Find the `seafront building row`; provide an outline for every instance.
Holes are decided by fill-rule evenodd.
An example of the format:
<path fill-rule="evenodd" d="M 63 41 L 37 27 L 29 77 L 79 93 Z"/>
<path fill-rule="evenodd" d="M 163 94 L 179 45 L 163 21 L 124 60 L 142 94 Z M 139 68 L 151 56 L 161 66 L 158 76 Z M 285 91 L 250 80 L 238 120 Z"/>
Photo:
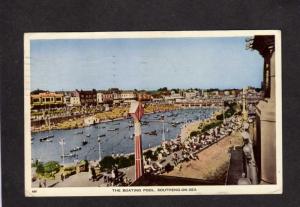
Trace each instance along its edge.
<path fill-rule="evenodd" d="M 172 90 L 170 91 L 166 90 L 158 93 L 145 91 L 121 90 L 115 88 L 104 91 L 105 90 L 82 90 L 68 91 L 54 92 L 44 91 L 39 93 L 31 94 L 31 108 L 35 109 L 58 108 L 62 107 L 91 106 L 104 105 L 111 106 L 118 106 L 124 104 L 129 104 L 131 101 L 139 99 L 145 102 L 156 103 L 175 104 L 185 106 L 223 106 L 224 101 L 231 102 L 240 101 L 242 96 L 241 90 L 236 89 L 223 91 L 219 90 L 208 91 L 200 90 L 180 90 L 176 91 Z M 247 88 L 247 99 L 248 103 L 257 103 L 263 95 L 261 91 L 257 91 L 253 88 Z"/>

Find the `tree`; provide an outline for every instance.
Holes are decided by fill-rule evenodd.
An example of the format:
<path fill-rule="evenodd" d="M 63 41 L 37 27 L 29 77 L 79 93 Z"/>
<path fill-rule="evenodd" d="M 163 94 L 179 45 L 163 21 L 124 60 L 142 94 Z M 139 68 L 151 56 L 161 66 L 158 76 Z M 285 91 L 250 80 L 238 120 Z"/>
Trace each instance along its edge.
<path fill-rule="evenodd" d="M 44 90 L 38 89 L 34 90 L 30 93 L 33 95 L 46 92 L 49 92 Z"/>
<path fill-rule="evenodd" d="M 158 91 L 168 91 L 168 88 L 166 87 L 162 87 L 164 88 L 159 88 Z"/>
<path fill-rule="evenodd" d="M 44 167 L 44 172 L 46 173 L 50 173 L 55 172 L 55 173 L 59 171 L 60 169 L 60 164 L 58 162 L 54 161 L 50 161 L 46 163 L 45 163 L 43 167 Z"/>
<path fill-rule="evenodd" d="M 39 174 L 43 175 L 45 171 L 44 168 L 43 163 L 42 162 L 38 162 L 37 166 L 36 167 L 36 173 Z"/>

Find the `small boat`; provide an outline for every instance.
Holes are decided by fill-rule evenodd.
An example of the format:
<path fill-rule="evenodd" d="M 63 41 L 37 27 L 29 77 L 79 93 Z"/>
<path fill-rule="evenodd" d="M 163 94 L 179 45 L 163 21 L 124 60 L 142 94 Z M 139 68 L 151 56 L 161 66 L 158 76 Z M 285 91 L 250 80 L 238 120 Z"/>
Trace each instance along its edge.
<path fill-rule="evenodd" d="M 75 132 L 75 134 L 83 134 L 83 131 L 78 131 L 80 132 Z"/>
<path fill-rule="evenodd" d="M 63 155 L 65 156 L 61 155 L 61 159 L 63 157 L 76 157 L 76 154 L 70 153 L 69 154 L 65 154 Z"/>
<path fill-rule="evenodd" d="M 46 141 L 47 139 L 52 138 L 55 136 L 53 135 L 48 135 L 48 136 L 41 138 L 40 137 L 40 142 Z"/>
<path fill-rule="evenodd" d="M 40 142 L 45 142 L 45 141 L 49 142 L 51 140 L 52 142 L 52 137 L 43 137 L 45 138 L 40 138 Z"/>
<path fill-rule="evenodd" d="M 106 131 L 115 131 L 120 129 L 118 128 L 111 128 Z"/>
<path fill-rule="evenodd" d="M 157 134 L 156 130 L 152 131 L 143 133 L 149 135 L 153 135 L 157 136 Z"/>
<path fill-rule="evenodd" d="M 120 125 L 120 123 L 115 123 L 112 125 Z"/>
<path fill-rule="evenodd" d="M 142 121 L 141 124 L 142 125 L 148 125 L 150 123 L 146 121 Z"/>
<path fill-rule="evenodd" d="M 89 142 L 85 140 L 83 140 L 82 143 L 83 146 L 87 144 Z"/>
<path fill-rule="evenodd" d="M 73 152 L 81 150 L 81 147 L 78 147 L 78 146 L 70 150 L 70 152 Z"/>
<path fill-rule="evenodd" d="M 91 135 L 90 134 L 86 134 L 86 137 L 90 137 Z"/>
<path fill-rule="evenodd" d="M 98 135 L 98 137 L 105 137 L 107 135 L 105 134 L 100 134 L 102 135 Z"/>

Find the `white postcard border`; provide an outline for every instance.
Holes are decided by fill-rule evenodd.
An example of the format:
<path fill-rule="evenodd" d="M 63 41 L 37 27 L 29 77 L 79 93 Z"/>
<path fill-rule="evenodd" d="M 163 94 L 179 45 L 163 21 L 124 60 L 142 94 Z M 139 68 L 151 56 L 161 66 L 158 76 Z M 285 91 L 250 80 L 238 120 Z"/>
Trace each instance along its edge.
<path fill-rule="evenodd" d="M 136 196 L 167 195 L 223 195 L 246 194 L 281 194 L 282 192 L 282 103 L 282 90 L 281 86 L 282 82 L 281 75 L 281 30 L 224 30 L 222 31 L 166 31 L 144 32 L 66 32 L 58 33 L 54 32 L 44 33 L 25 33 L 24 36 L 24 122 L 24 133 L 25 137 L 24 144 L 25 152 L 24 156 L 25 164 L 25 196 L 30 197 L 36 197 L 45 196 L 49 197 L 56 196 Z M 30 40 L 37 40 L 66 39 L 103 39 L 126 38 L 175 38 L 198 37 L 246 37 L 256 35 L 275 35 L 275 46 L 276 50 L 275 57 L 276 67 L 275 71 L 276 87 L 276 152 L 277 184 L 271 185 L 232 185 L 228 186 L 224 185 L 206 186 L 170 186 L 134 187 L 130 186 L 126 187 L 73 187 L 41 188 L 33 188 L 31 185 L 31 149 L 30 104 Z"/>

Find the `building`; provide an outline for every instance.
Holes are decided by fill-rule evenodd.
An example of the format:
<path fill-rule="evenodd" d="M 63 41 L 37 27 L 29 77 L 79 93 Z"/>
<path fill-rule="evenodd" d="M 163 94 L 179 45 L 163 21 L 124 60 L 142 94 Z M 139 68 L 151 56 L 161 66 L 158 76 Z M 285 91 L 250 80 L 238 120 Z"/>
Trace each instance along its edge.
<path fill-rule="evenodd" d="M 227 96 L 231 95 L 230 94 L 230 91 L 224 91 L 224 95 Z"/>
<path fill-rule="evenodd" d="M 112 104 L 114 99 L 113 93 L 112 93 L 108 91 L 104 92 L 102 92 L 102 98 L 103 104 Z"/>
<path fill-rule="evenodd" d="M 121 94 L 121 99 L 125 101 L 130 100 L 135 100 L 137 98 L 137 94 L 133 91 L 122 91 Z"/>
<path fill-rule="evenodd" d="M 52 92 L 43 92 L 45 93 L 33 94 L 31 96 L 31 104 L 32 108 L 37 108 L 35 109 L 42 108 L 49 108 L 60 107 L 65 106 L 63 96 L 63 94 Z"/>
<path fill-rule="evenodd" d="M 81 91 L 77 90 L 75 92 L 75 96 L 79 97 L 80 103 L 83 106 L 89 106 L 93 105 L 93 106 L 97 105 L 97 93 L 95 89 L 94 89 L 89 91 L 88 89 L 87 91 L 79 90 Z"/>
<path fill-rule="evenodd" d="M 188 91 L 190 92 L 185 92 L 184 94 L 185 98 L 189 100 L 189 99 L 193 99 L 197 97 L 198 93 L 195 91 Z"/>
<path fill-rule="evenodd" d="M 97 92 L 97 104 L 103 104 L 103 92 Z"/>
<path fill-rule="evenodd" d="M 276 175 L 276 117 L 275 110 L 276 112 L 275 95 L 275 71 L 276 67 L 275 62 L 275 36 L 255 36 L 247 40 L 247 47 L 258 51 L 264 60 L 263 71 L 263 88 L 264 99 L 257 104 L 256 109 L 256 134 L 254 138 L 253 148 L 258 170 L 258 180 L 262 183 L 276 184 L 277 180 Z"/>
<path fill-rule="evenodd" d="M 139 92 L 137 95 L 137 99 L 143 101 L 147 101 L 145 102 L 150 101 L 152 100 L 152 96 L 149 94 L 145 92 Z"/>
<path fill-rule="evenodd" d="M 80 101 L 80 97 L 78 96 L 70 96 L 70 106 L 80 106 L 81 105 Z"/>
<path fill-rule="evenodd" d="M 117 92 L 113 92 L 113 103 L 116 104 L 120 104 L 122 102 L 121 93 L 120 91 L 115 91 Z"/>

